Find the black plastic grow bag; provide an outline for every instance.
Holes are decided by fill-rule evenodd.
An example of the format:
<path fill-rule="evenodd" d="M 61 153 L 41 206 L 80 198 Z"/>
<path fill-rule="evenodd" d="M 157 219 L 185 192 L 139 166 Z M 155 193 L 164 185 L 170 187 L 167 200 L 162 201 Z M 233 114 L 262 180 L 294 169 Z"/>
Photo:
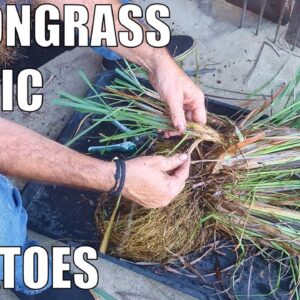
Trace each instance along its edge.
<path fill-rule="evenodd" d="M 29 217 L 29 229 L 72 246 L 88 245 L 99 249 L 101 238 L 98 234 L 94 220 L 94 214 L 98 203 L 99 193 L 79 190 L 58 186 L 35 183 L 29 183 L 22 192 L 24 205 L 27 209 Z M 181 291 L 199 299 L 228 299 L 228 294 L 219 292 L 227 288 L 229 280 L 229 275 L 225 273 L 221 275 L 215 270 L 222 270 L 232 265 L 236 260 L 236 256 L 229 250 L 224 250 L 224 254 L 214 253 L 207 256 L 194 266 L 205 277 L 201 278 L 193 278 L 169 272 L 159 265 L 153 266 L 143 266 L 135 264 L 106 255 L 100 255 L 105 259 Z M 249 289 L 251 295 L 256 295 L 255 299 L 267 298 L 262 295 L 270 294 L 270 280 L 275 286 L 276 280 L 276 272 L 277 266 L 273 266 L 270 271 L 261 257 L 247 260 L 243 267 L 243 273 L 231 293 L 240 295 L 240 299 L 246 297 Z M 234 106 L 211 100 L 207 100 L 208 111 L 235 119 L 243 117 L 247 112 Z M 61 143 L 65 143 L 73 137 L 84 115 L 76 112 L 66 126 L 58 140 Z M 96 140 L 92 136 L 99 132 L 94 131 L 74 144 L 72 148 L 85 154 L 89 145 L 97 145 L 99 135 Z M 110 83 L 116 75 L 112 70 L 102 73 L 96 84 L 100 89 Z M 277 299 L 286 299 L 288 290 L 284 281 L 277 295 Z M 106 132 L 115 130 L 112 125 L 101 128 Z M 251 273 L 250 288 L 248 288 L 250 275 Z M 269 300 L 273 296 L 267 296 Z M 205 278 L 206 284 L 202 279 Z"/>

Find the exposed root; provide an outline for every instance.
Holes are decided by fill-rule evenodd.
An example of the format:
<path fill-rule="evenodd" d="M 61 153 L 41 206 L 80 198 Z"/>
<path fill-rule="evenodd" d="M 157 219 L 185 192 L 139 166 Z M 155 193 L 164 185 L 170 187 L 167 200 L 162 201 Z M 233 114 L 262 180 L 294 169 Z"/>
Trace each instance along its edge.
<path fill-rule="evenodd" d="M 114 245 L 112 251 L 114 255 L 135 261 L 164 262 L 174 259 L 178 255 L 182 256 L 192 251 L 201 249 L 207 242 L 208 232 L 208 228 L 204 228 L 200 222 L 204 215 L 199 203 L 192 198 L 192 193 L 191 189 L 186 189 L 173 203 L 166 208 L 152 210 L 148 210 L 141 207 L 135 206 L 129 213 L 122 216 L 115 222 L 111 238 L 112 245 Z M 101 225 L 107 226 L 107 222 Z"/>

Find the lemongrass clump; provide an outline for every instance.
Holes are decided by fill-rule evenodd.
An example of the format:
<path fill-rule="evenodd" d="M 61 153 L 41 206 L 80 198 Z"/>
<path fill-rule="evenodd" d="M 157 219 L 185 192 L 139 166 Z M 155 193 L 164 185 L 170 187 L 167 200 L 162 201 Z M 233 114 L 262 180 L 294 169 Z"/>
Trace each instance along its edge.
<path fill-rule="evenodd" d="M 0 9 L 2 10 L 3 14 L 3 18 L 2 22 L 3 26 L 2 31 L 2 38 L 0 44 L 0 65 L 4 68 L 11 66 L 14 63 L 19 59 L 23 58 L 24 57 L 21 53 L 19 45 L 17 45 L 14 47 L 6 47 L 7 43 L 6 20 L 6 5 L 17 5 L 19 9 L 22 5 L 18 3 L 20 1 L 14 0 L 5 0 L 7 1 L 2 1 L 2 4 L 0 4 Z M 32 13 L 33 15 L 35 9 L 40 5 L 40 1 L 36 0 L 28 0 L 26 4 L 30 4 Z"/>
<path fill-rule="evenodd" d="M 79 98 L 64 92 L 60 92 L 60 99 L 55 100 L 55 103 L 63 106 L 70 107 L 78 111 L 91 114 L 96 126 L 109 122 L 118 122 L 127 126 L 130 130 L 116 134 L 112 136 L 102 138 L 100 142 L 104 143 L 139 136 L 145 136 L 152 137 L 156 136 L 158 131 L 174 130 L 170 117 L 168 108 L 164 102 L 160 100 L 156 92 L 142 85 L 133 73 L 129 75 L 126 71 L 116 70 L 119 76 L 108 86 L 100 94 L 96 89 L 88 80 L 84 74 L 80 72 L 81 76 L 87 83 L 94 93 L 93 95 L 85 98 Z M 221 135 L 215 130 L 209 126 L 202 124 L 196 124 L 192 122 L 188 122 L 187 127 L 187 134 L 204 141 L 211 141 L 217 143 L 222 143 Z M 211 120 L 215 123 L 216 116 Z"/>
<path fill-rule="evenodd" d="M 300 252 L 300 129 L 300 96 L 296 89 L 300 81 L 299 69 L 292 82 L 284 88 L 278 96 L 251 112 L 245 119 L 238 123 L 233 123 L 219 116 L 209 115 L 209 123 L 214 129 L 204 126 L 196 130 L 193 124 L 188 128 L 185 136 L 174 149 L 159 139 L 151 150 L 151 154 L 160 152 L 163 147 L 165 155 L 177 151 L 189 151 L 192 156 L 192 166 L 189 181 L 185 189 L 168 208 L 149 210 L 133 205 L 131 210 L 120 210 L 119 215 L 113 226 L 111 240 L 111 252 L 117 256 L 138 261 L 166 262 L 188 254 L 192 251 L 200 251 L 205 242 L 214 234 L 235 238 L 237 245 L 236 249 L 244 249 L 246 244 L 251 244 L 260 249 L 267 247 L 277 250 L 287 256 L 293 273 L 291 282 L 296 288 L 298 284 L 299 272 L 297 265 Z M 156 93 L 141 84 L 130 68 L 126 71 L 117 71 L 121 78 L 117 78 L 103 93 L 97 93 L 94 87 L 95 95 L 84 99 L 80 99 L 66 94 L 57 102 L 84 112 L 95 114 L 95 126 L 103 122 L 119 121 L 129 126 L 131 131 L 104 138 L 105 142 L 143 135 L 155 137 L 157 129 L 166 130 L 172 128 L 167 109 Z M 100 230 L 105 231 L 108 220 L 102 217 L 101 209 L 98 210 L 97 219 Z M 274 114 L 274 109 L 279 105 L 284 107 Z"/>
<path fill-rule="evenodd" d="M 17 50 L 16 48 L 6 47 L 5 42 L 6 37 L 4 35 L 3 39 L 0 44 L 0 65 L 6 67 L 13 63 L 17 58 L 18 56 Z"/>
<path fill-rule="evenodd" d="M 17 59 L 19 55 L 16 47 L 7 47 L 6 44 L 6 32 L 4 29 L 2 39 L 0 43 L 0 65 L 4 67 L 6 67 L 10 65 Z"/>

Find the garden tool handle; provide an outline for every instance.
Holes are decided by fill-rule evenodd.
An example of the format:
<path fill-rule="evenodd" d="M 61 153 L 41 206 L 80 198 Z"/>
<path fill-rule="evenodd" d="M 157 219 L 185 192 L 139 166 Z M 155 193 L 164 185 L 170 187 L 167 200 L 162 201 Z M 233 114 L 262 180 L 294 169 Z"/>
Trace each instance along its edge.
<path fill-rule="evenodd" d="M 98 154 L 98 153 L 102 154 L 114 152 L 117 152 L 125 154 L 129 154 L 133 153 L 137 151 L 137 147 L 135 143 L 131 142 L 124 142 L 122 143 L 105 146 L 100 146 L 90 147 L 88 148 L 88 152 L 94 154 Z"/>

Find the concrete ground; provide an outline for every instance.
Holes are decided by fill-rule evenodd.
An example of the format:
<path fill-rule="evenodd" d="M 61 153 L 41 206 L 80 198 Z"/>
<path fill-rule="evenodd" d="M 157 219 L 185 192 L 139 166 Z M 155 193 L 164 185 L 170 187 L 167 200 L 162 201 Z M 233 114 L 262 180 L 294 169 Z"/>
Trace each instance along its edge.
<path fill-rule="evenodd" d="M 160 2 L 169 5 L 171 12 L 171 17 L 168 22 L 174 33 L 179 34 L 184 33 L 193 36 L 198 42 L 197 51 L 182 65 L 185 69 L 190 70 L 207 65 L 210 68 L 216 68 L 214 72 L 204 75 L 198 80 L 205 93 L 223 97 L 244 99 L 239 101 L 228 100 L 226 101 L 239 106 L 252 107 L 261 101 L 249 101 L 252 97 L 245 101 L 246 96 L 238 93 L 251 93 L 268 81 L 283 67 L 279 74 L 269 85 L 259 92 L 260 94 L 269 95 L 292 78 L 296 70 L 300 65 L 300 49 L 296 49 L 293 53 L 289 53 L 288 47 L 284 39 L 285 26 L 281 28 L 280 37 L 275 48 L 278 54 L 269 46 L 265 47 L 252 77 L 245 83 L 244 81 L 256 60 L 259 51 L 263 42 L 272 40 L 275 34 L 276 25 L 267 20 L 263 20 L 260 34 L 255 36 L 257 16 L 247 12 L 243 30 L 238 28 L 241 9 L 226 3 L 224 0 L 184 0 L 180 1 L 162 0 Z M 1 113 L 0 116 L 13 120 L 51 138 L 55 139 L 66 123 L 72 113 L 67 109 L 55 107 L 51 101 L 56 98 L 56 91 L 63 90 L 78 95 L 85 95 L 87 88 L 77 75 L 77 70 L 83 70 L 91 80 L 95 79 L 100 71 L 101 58 L 96 55 L 92 50 L 84 48 L 77 48 L 58 57 L 40 68 L 44 75 L 45 81 L 49 80 L 43 90 L 45 97 L 45 103 L 42 110 L 33 114 L 25 114 L 17 109 L 14 113 L 5 114 Z M 99 286 L 107 292 L 118 299 L 133 299 L 143 299 L 147 298 L 156 299 L 190 299 L 192 298 L 146 278 L 99 259 L 98 265 L 101 278 Z M 56 242 L 30 232 L 30 237 L 38 240 L 46 246 L 59 244 Z M 9 291 L 0 291 L 0 299 L 10 300 L 15 298 Z M 136 0 L 141 6 L 146 6 L 154 2 L 149 0 Z M 25 183 L 15 180 L 16 184 L 21 188 Z M 234 91 L 230 92 L 224 91 L 224 89 Z"/>

